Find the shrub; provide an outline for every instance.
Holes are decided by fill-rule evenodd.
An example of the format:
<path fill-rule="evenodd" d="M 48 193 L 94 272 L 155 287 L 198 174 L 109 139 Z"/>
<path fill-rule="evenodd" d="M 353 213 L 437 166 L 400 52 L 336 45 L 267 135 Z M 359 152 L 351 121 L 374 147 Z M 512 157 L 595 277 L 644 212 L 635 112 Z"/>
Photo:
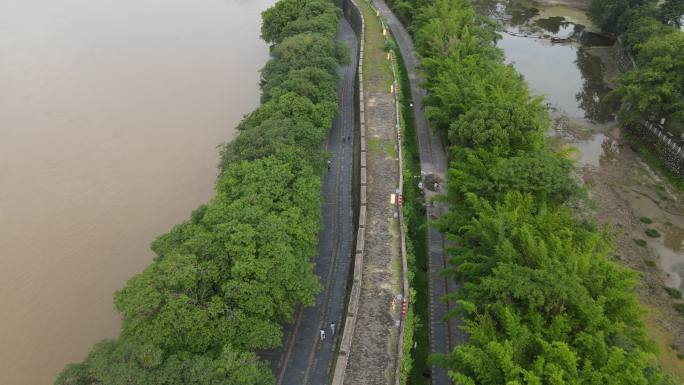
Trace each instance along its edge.
<path fill-rule="evenodd" d="M 652 219 L 651 219 L 647 217 L 641 217 L 639 218 L 642 223 L 649 224 L 653 223 Z"/>
<path fill-rule="evenodd" d="M 684 304 L 680 303 L 675 303 L 674 305 L 673 303 L 673 308 L 679 312 L 680 314 L 684 315 Z"/>
<path fill-rule="evenodd" d="M 655 238 L 660 237 L 660 233 L 656 229 L 652 228 L 648 228 L 645 230 L 645 234 L 650 237 L 653 238 Z"/>
<path fill-rule="evenodd" d="M 669 295 L 671 297 L 674 299 L 681 299 L 682 297 L 682 292 L 677 289 L 669 287 L 664 287 L 665 290 Z"/>

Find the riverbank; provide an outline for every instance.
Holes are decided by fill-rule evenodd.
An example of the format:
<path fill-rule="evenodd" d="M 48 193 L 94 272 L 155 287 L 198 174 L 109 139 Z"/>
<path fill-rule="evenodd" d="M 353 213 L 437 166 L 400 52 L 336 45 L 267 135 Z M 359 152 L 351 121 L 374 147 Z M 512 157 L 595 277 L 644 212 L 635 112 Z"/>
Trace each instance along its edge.
<path fill-rule="evenodd" d="M 596 158 L 597 162 L 578 163 L 577 173 L 588 190 L 590 201 L 583 211 L 585 216 L 596 218 L 599 224 L 611 226 L 616 233 L 614 260 L 639 273 L 639 283 L 636 289 L 640 303 L 650 311 L 643 316 L 649 332 L 660 350 L 659 361 L 666 370 L 676 376 L 680 381 L 684 381 L 684 316 L 673 307 L 682 300 L 673 298 L 666 288 L 681 290 L 684 283 L 682 279 L 684 258 L 682 244 L 684 237 L 684 198 L 679 190 L 670 185 L 669 181 L 644 162 L 621 135 L 618 127 L 614 125 L 592 142 L 597 144 L 580 147 L 580 159 Z M 656 229 L 661 235 L 654 238 L 646 234 L 647 229 Z"/>

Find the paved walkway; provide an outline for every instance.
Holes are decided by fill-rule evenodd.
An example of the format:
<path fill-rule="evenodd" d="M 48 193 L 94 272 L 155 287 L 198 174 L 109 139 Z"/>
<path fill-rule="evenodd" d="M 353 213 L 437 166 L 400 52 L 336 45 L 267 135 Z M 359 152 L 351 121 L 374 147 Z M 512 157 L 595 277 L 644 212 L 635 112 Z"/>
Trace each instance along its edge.
<path fill-rule="evenodd" d="M 423 175 L 433 174 L 442 181 L 436 191 L 425 188 L 426 201 L 438 194 L 446 194 L 447 162 L 446 153 L 440 137 L 432 134 L 424 116 L 422 101 L 426 93 L 420 85 L 422 80 L 417 71 L 419 63 L 411 37 L 383 0 L 372 0 L 390 28 L 400 50 L 408 74 L 411 90 L 416 129 L 418 138 L 421 168 Z M 431 226 L 428 230 L 428 252 L 430 316 L 429 326 L 432 352 L 443 354 L 450 352 L 456 344 L 464 343 L 467 337 L 463 331 L 458 328 L 456 316 L 452 318 L 448 323 L 443 320 L 449 307 L 442 299 L 446 293 L 456 291 L 457 287 L 452 280 L 443 278 L 440 273 L 446 266 L 446 255 L 444 249 L 444 236 L 436 229 Z M 432 366 L 432 384 L 437 385 L 443 385 L 450 384 L 446 369 Z M 434 207 L 429 207 L 427 211 L 428 218 L 440 216 L 448 210 L 447 206 L 442 203 L 435 203 Z"/>
<path fill-rule="evenodd" d="M 336 38 L 351 47 L 351 63 L 340 68 L 341 82 L 338 89 L 340 115 L 335 119 L 327 141 L 327 148 L 332 154 L 331 162 L 332 166 L 325 176 L 323 183 L 324 206 L 322 211 L 323 229 L 319 236 L 318 255 L 316 262 L 315 273 L 319 276 L 323 290 L 316 298 L 315 306 L 298 310 L 294 323 L 285 327 L 285 338 L 283 347 L 262 353 L 262 357 L 270 362 L 277 381 L 277 385 L 322 385 L 328 383 L 331 367 L 335 354 L 340 325 L 343 319 L 344 303 L 351 258 L 353 237 L 351 188 L 353 159 L 354 89 L 353 85 L 357 63 L 357 54 L 358 46 L 356 36 L 348 22 L 343 17 Z M 319 331 L 322 327 L 326 330 L 326 338 L 322 342 L 319 337 Z M 336 326 L 335 335 L 332 335 L 329 324 L 332 320 Z"/>

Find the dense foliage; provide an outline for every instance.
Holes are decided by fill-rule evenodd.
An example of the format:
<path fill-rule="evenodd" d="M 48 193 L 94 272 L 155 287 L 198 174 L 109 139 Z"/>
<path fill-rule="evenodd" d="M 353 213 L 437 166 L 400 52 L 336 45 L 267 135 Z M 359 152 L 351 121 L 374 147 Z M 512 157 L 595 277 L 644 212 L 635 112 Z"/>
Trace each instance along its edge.
<path fill-rule="evenodd" d="M 425 100 L 427 116 L 435 129 L 447 138 L 449 156 L 448 213 L 437 223 L 455 245 L 450 251 L 452 258 L 447 274 L 463 282 L 463 289 L 449 295 L 459 301 L 465 329 L 470 338 L 442 359 L 455 383 L 464 385 L 535 384 L 670 384 L 672 380 L 657 367 L 653 346 L 647 339 L 634 292 L 635 274 L 608 260 L 613 250 L 611 229 L 599 230 L 593 223 L 578 219 L 571 207 L 575 201 L 582 198 L 582 191 L 571 175 L 572 164 L 561 150 L 545 140 L 549 117 L 539 99 L 532 97 L 524 81 L 512 67 L 504 64 L 502 53 L 494 46 L 498 37 L 491 22 L 476 13 L 466 0 L 436 0 L 430 4 L 413 6 L 410 15 L 417 50 L 421 56 L 428 95 Z"/>
<path fill-rule="evenodd" d="M 684 134 L 684 33 L 680 29 L 684 14 L 684 0 L 667 0 L 661 3 L 651 0 L 592 0 L 590 4 L 590 16 L 604 31 L 623 35 L 624 44 L 636 60 L 636 67 L 621 78 L 621 85 L 614 93 L 624 105 L 619 114 L 622 123 L 629 126 L 648 122 L 658 122 L 664 118 L 668 129 L 679 135 Z"/>
<path fill-rule="evenodd" d="M 337 110 L 336 92 L 338 64 L 346 58 L 345 49 L 334 40 L 340 12 L 332 2 L 325 0 L 282 0 L 263 14 L 262 38 L 273 44 L 272 57 L 262 71 L 262 105 L 240 122 L 238 137 L 222 149 L 221 171 L 211 201 L 195 210 L 190 218 L 153 242 L 152 247 L 157 256 L 152 264 L 115 294 L 114 302 L 123 319 L 120 338 L 98 343 L 84 362 L 67 366 L 54 383 L 61 385 L 127 384 L 136 385 L 212 384 L 217 385 L 273 384 L 274 379 L 267 366 L 252 352 L 281 345 L 283 323 L 291 320 L 298 304 L 311 305 L 320 287 L 311 267 L 320 227 L 321 177 L 326 155 L 321 144 Z"/>

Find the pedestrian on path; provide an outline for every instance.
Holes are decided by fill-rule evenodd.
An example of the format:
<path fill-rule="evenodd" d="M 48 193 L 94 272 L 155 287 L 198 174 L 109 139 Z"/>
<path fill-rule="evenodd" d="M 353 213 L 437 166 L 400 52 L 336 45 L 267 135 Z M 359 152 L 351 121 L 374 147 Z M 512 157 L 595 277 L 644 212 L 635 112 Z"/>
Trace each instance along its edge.
<path fill-rule="evenodd" d="M 332 336 L 336 335 L 335 334 L 335 323 L 331 321 L 330 323 L 331 335 Z"/>
<path fill-rule="evenodd" d="M 325 340 L 325 331 L 322 327 L 320 330 L 320 339 L 321 341 Z"/>
<path fill-rule="evenodd" d="M 331 167 L 331 162 L 329 159 L 327 162 L 327 167 L 329 171 Z"/>

